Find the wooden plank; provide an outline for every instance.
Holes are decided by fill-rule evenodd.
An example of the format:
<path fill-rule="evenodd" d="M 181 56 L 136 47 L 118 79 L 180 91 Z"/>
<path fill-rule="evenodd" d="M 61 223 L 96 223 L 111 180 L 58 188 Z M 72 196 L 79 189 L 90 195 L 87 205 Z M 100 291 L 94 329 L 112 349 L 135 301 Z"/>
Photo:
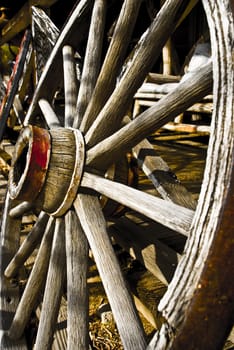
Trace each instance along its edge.
<path fill-rule="evenodd" d="M 157 151 L 155 149 L 147 139 L 145 139 L 133 148 L 133 153 L 142 169 L 152 182 L 155 187 L 162 197 L 163 199 L 168 200 L 185 207 L 195 210 L 197 204 L 192 195 L 177 179 L 166 163 L 162 158 L 157 155 Z"/>
<path fill-rule="evenodd" d="M 180 258 L 180 254 L 179 254 L 155 237 L 154 231 L 142 234 L 143 227 L 141 225 L 137 225 L 132 221 L 123 217 L 108 225 L 109 231 L 117 243 L 127 251 L 133 258 L 138 260 L 155 276 L 165 285 L 168 285 L 174 274 L 178 262 Z"/>

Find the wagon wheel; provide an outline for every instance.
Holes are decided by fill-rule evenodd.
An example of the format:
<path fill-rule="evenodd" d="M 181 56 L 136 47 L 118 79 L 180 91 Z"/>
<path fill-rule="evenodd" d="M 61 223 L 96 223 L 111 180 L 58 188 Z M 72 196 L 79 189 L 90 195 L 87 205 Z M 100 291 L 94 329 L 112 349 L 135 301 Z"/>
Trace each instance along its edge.
<path fill-rule="evenodd" d="M 42 209 L 35 229 L 42 240 L 35 264 L 9 330 L 4 337 L 5 345 L 12 339 L 21 337 L 40 289 L 47 275 L 44 296 L 35 349 L 50 348 L 53 335 L 52 331 L 56 320 L 65 276 L 65 259 L 67 268 L 68 324 L 68 349 L 88 348 L 87 288 L 86 279 L 88 244 L 92 250 L 125 349 L 145 349 L 147 345 L 141 324 L 124 281 L 107 232 L 106 223 L 99 200 L 100 193 L 176 231 L 188 236 L 185 252 L 178 266 L 174 277 L 160 305 L 165 322 L 148 347 L 157 349 L 182 348 L 196 349 L 221 348 L 233 322 L 233 281 L 228 278 L 233 269 L 233 253 L 232 224 L 229 219 L 233 204 L 233 55 L 233 19 L 228 1 L 203 1 L 210 29 L 213 57 L 213 78 L 214 108 L 205 174 L 198 204 L 195 211 L 153 196 L 105 178 L 108 166 L 122 158 L 124 154 L 161 126 L 211 91 L 212 64 L 208 63 L 191 79 L 179 84 L 176 90 L 134 120 L 122 127 L 122 121 L 134 94 L 151 68 L 157 55 L 173 30 L 185 4 L 178 0 L 167 1 L 140 41 L 135 53 L 118 84 L 114 87 L 128 44 L 126 38 L 130 37 L 141 2 L 126 0 L 119 15 L 112 39 L 100 72 L 97 64 L 100 60 L 106 9 L 106 1 L 96 0 L 94 4 L 78 99 L 72 46 L 79 50 L 82 45 L 82 35 L 77 39 L 76 27 L 81 33 L 86 31 L 87 17 L 90 13 L 93 1 L 83 0 L 77 5 L 61 34 L 40 80 L 26 119 L 27 123 L 41 120 L 40 108 L 51 131 L 30 126 L 24 129 L 17 144 L 9 188 L 10 197 L 24 201 L 10 213 L 22 213 L 32 202 Z M 64 66 L 65 115 L 63 128 L 59 127 L 59 121 L 51 106 L 54 94 L 59 82 L 62 59 Z M 11 278 L 17 269 L 34 247 L 38 236 L 27 249 L 22 247 L 4 273 Z M 9 215 L 5 216 L 2 228 L 3 241 L 9 240 L 9 226 L 16 223 Z M 61 166 L 58 157 L 61 152 L 67 156 Z M 13 204 L 8 194 L 5 211 Z M 220 317 L 223 325 L 220 330 Z"/>

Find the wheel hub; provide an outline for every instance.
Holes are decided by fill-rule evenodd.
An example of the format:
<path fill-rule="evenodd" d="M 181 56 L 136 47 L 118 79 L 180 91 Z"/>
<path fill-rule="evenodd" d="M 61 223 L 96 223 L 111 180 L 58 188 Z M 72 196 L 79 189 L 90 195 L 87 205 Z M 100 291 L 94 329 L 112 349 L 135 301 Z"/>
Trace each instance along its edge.
<path fill-rule="evenodd" d="M 49 130 L 44 129 L 34 126 L 28 126 L 21 131 L 16 145 L 12 160 L 12 165 L 9 176 L 9 190 L 11 198 L 35 203 L 36 207 L 49 213 L 55 216 L 62 216 L 71 206 L 76 196 L 83 172 L 85 153 L 85 149 L 84 138 L 79 130 L 68 128 L 57 128 Z"/>

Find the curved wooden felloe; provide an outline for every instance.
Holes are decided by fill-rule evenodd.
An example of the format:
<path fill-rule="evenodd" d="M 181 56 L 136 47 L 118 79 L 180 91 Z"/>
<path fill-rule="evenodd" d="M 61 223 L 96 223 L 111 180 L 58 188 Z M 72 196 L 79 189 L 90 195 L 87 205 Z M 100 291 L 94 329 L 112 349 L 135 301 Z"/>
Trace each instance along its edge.
<path fill-rule="evenodd" d="M 3 349 L 20 339 L 43 286 L 45 290 L 35 345 L 35 349 L 50 349 L 53 339 L 53 333 L 65 282 L 67 287 L 67 349 L 88 349 L 88 289 L 87 285 L 88 247 L 91 249 L 111 307 L 124 349 L 221 349 L 233 323 L 234 299 L 234 285 L 231 279 L 233 272 L 233 224 L 230 219 L 234 205 L 233 181 L 234 144 L 233 129 L 234 122 L 233 15 L 228 0 L 205 0 L 203 4 L 209 24 L 212 48 L 212 59 L 192 75 L 185 77 L 172 92 L 133 120 L 123 119 L 135 93 L 142 83 L 185 10 L 192 7 L 190 1 L 171 0 L 166 2 L 141 38 L 120 74 L 120 67 L 126 55 L 127 43 L 121 38 L 131 32 L 141 5 L 140 1 L 127 0 L 123 2 L 110 44 L 102 64 L 103 24 L 96 22 L 98 12 L 103 20 L 108 12 L 108 0 L 81 0 L 66 24 L 53 50 L 39 82 L 24 124 L 32 123 L 38 114 L 45 120 L 49 130 L 41 130 L 41 134 L 51 135 L 52 144 L 49 161 L 46 157 L 46 175 L 37 182 L 36 200 L 33 204 L 48 213 L 40 212 L 36 227 L 15 254 L 11 251 L 11 261 L 2 277 L 5 284 L 13 277 L 32 252 L 36 244 L 41 243 L 34 266 L 13 318 L 5 325 L 1 345 Z M 187 237 L 184 253 L 179 259 L 175 273 L 159 306 L 164 322 L 149 344 L 130 292 L 127 286 L 113 248 L 100 200 L 101 194 Z M 171 193 L 161 180 L 159 192 L 163 199 L 131 187 L 112 177 L 108 179 L 108 167 L 122 159 L 131 148 L 157 189 L 157 177 L 154 173 L 155 167 L 168 172 L 167 165 L 158 158 L 147 162 L 147 168 L 143 163 L 141 152 L 147 146 L 154 159 L 157 155 L 144 139 L 167 122 L 212 91 L 212 76 L 213 80 L 214 112 L 212 116 L 211 133 L 203 182 L 197 207 L 191 194 L 176 180 L 170 179 Z M 31 133 L 27 133 L 26 144 L 22 145 L 22 137 L 18 142 L 19 153 L 13 166 L 10 188 L 16 199 L 20 198 L 20 191 L 24 192 L 24 180 L 28 181 L 27 170 L 34 157 L 31 147 Z M 12 239 L 9 228 L 12 224 L 14 213 L 22 213 L 30 204 L 24 202 L 10 211 L 11 216 L 7 215 L 14 204 L 8 194 L 1 234 L 4 241 Z M 84 68 L 78 91 L 74 51 L 81 48 L 88 17 L 91 21 L 84 61 Z M 53 99 L 56 89 L 61 86 L 57 72 L 64 67 L 64 93 L 65 101 L 64 118 L 58 117 L 53 106 Z M 169 281 L 155 261 L 147 261 L 147 265 L 165 285 Z M 168 261 L 173 261 L 172 249 L 160 242 L 159 246 L 168 256 Z M 96 69 L 88 69 L 94 57 L 98 63 Z M 19 159 L 26 148 L 23 165 L 19 167 Z M 69 156 L 69 162 L 62 162 L 61 152 Z M 82 35 L 77 39 L 77 25 L 82 29 Z M 143 240 L 141 253 L 148 246 L 148 242 Z M 18 182 L 22 184 L 17 192 L 12 189 Z M 156 247 L 158 243 L 151 238 L 150 246 Z M 179 200 L 175 188 L 182 192 Z M 81 131 L 73 131 L 72 127 L 80 127 Z M 119 63 L 113 52 L 118 52 Z M 25 131 L 35 127 L 26 126 Z M 98 29 L 97 43 L 95 33 Z"/>

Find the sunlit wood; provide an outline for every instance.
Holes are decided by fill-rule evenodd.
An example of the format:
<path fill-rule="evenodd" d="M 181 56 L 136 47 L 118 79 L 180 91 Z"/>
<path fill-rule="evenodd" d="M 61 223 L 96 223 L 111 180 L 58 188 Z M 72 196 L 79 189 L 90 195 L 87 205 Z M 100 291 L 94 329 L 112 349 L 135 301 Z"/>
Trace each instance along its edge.
<path fill-rule="evenodd" d="M 64 219 L 58 218 L 56 220 L 55 229 L 50 260 L 49 267 L 42 306 L 42 308 L 35 345 L 35 350 L 50 349 L 53 339 L 53 334 L 59 310 L 59 309 L 63 287 L 65 272 L 65 234 Z"/>
<path fill-rule="evenodd" d="M 117 77 L 118 77 L 131 36 L 142 0 L 135 1 L 133 0 L 126 0 L 123 4 L 110 44 L 109 48 L 102 66 L 93 95 L 83 119 L 81 126 L 81 131 L 86 132 L 93 122 L 111 94 L 115 86 Z"/>
<path fill-rule="evenodd" d="M 122 119 L 136 91 L 140 86 L 161 52 L 161 50 L 166 41 L 173 31 L 175 23 L 178 18 L 178 13 L 182 6 L 181 1 L 179 0 L 172 0 L 166 2 L 150 26 L 144 34 L 132 61 L 115 90 L 94 122 L 86 134 L 85 138 L 88 145 L 90 147 L 110 135 L 119 128 Z M 183 6 L 185 6 L 187 1 L 183 1 Z"/>
<path fill-rule="evenodd" d="M 194 214 L 194 211 L 191 210 L 153 196 L 122 184 L 85 172 L 82 181 L 81 186 L 90 188 L 130 208 L 139 212 L 147 217 L 152 219 L 170 228 L 187 236 L 189 231 Z"/>
<path fill-rule="evenodd" d="M 64 88 L 65 102 L 65 106 L 64 127 L 68 127 L 73 125 L 74 117 L 74 116 L 76 112 L 76 105 L 78 90 L 78 84 L 76 72 L 76 65 L 74 57 L 74 51 L 72 47 L 67 45 L 63 47 L 63 60 L 64 82 Z"/>
<path fill-rule="evenodd" d="M 158 129 L 171 120 L 195 102 L 201 99 L 212 90 L 212 63 L 210 62 L 199 69 L 197 72 L 187 79 L 179 84 L 175 89 L 144 112 L 131 122 L 115 133 L 102 141 L 87 152 L 87 158 L 86 165 L 104 168 L 112 163 L 114 158 L 116 160 L 146 137 L 151 134 L 153 131 Z"/>
<path fill-rule="evenodd" d="M 65 217 L 66 250 L 67 278 L 67 345 L 68 349 L 78 349 L 82 350 L 88 348 L 88 330 L 89 326 L 88 311 L 88 292 L 87 281 L 88 259 L 88 243 L 76 214 L 74 211 L 70 210 Z"/>
<path fill-rule="evenodd" d="M 81 83 L 78 96 L 76 118 L 74 123 L 74 127 L 77 128 L 80 124 L 82 120 L 88 104 L 91 98 L 96 82 L 100 68 L 102 49 L 103 45 L 102 44 L 105 25 L 105 18 L 106 14 L 107 0 L 95 0 L 94 5 L 89 33 L 88 42 L 86 48 L 83 70 L 82 71 Z"/>
<path fill-rule="evenodd" d="M 9 332 L 9 336 L 14 339 L 19 339 L 22 335 L 25 329 L 26 325 L 30 318 L 34 308 L 38 300 L 44 284 L 45 283 L 46 275 L 48 268 L 54 228 L 53 222 L 53 218 L 50 218 L 50 220 L 44 234 L 38 253 L 23 294 L 21 298 L 18 306 L 12 323 Z"/>
<path fill-rule="evenodd" d="M 145 350 L 146 346 L 144 333 L 134 306 L 133 301 L 129 293 L 122 275 L 119 264 L 115 255 L 113 248 L 106 230 L 106 223 L 100 205 L 98 198 L 88 195 L 78 194 L 77 198 L 74 203 L 74 206 L 88 240 L 106 292 L 110 303 L 123 345 L 127 349 L 140 349 Z"/>
<path fill-rule="evenodd" d="M 27 259 L 36 247 L 37 245 L 41 240 L 45 229 L 49 219 L 49 215 L 42 211 L 38 217 L 37 221 L 30 232 L 26 237 L 22 244 L 20 246 L 18 250 L 12 260 L 11 260 L 4 273 L 9 278 L 11 278 L 15 276 L 19 269 Z"/>

